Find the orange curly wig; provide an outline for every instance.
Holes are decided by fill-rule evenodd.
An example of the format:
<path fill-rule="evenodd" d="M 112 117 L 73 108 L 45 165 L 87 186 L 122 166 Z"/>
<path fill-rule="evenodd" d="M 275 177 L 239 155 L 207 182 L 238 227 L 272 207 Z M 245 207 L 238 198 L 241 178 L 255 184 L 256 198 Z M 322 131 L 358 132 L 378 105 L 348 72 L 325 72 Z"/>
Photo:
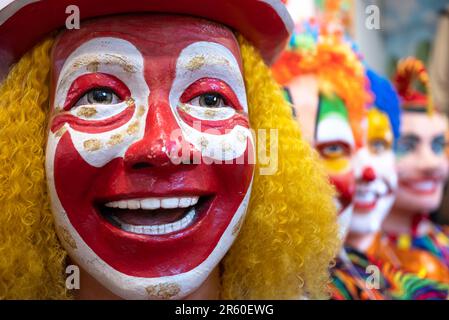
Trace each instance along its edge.
<path fill-rule="evenodd" d="M 329 31 L 326 25 L 320 25 L 317 34 L 299 33 L 293 36 L 291 46 L 285 50 L 279 59 L 272 67 L 274 78 L 282 85 L 287 85 L 294 78 L 302 75 L 313 74 L 317 76 L 321 91 L 326 94 L 336 94 L 344 101 L 349 113 L 350 120 L 355 136 L 357 145 L 360 146 L 363 140 L 362 127 L 363 120 L 366 116 L 366 107 L 373 99 L 366 89 L 367 81 L 362 63 L 350 44 L 344 41 L 340 32 L 335 32 Z"/>

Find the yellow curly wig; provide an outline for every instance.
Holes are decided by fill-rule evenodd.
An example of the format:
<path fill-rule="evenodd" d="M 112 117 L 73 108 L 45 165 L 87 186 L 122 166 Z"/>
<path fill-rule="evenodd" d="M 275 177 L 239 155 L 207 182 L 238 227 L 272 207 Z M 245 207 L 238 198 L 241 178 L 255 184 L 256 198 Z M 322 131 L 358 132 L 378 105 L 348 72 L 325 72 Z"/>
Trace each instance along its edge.
<path fill-rule="evenodd" d="M 325 174 L 310 147 L 302 141 L 299 129 L 291 117 L 291 112 L 269 70 L 256 50 L 239 36 L 242 52 L 250 113 L 250 122 L 254 129 L 279 129 L 279 170 L 274 176 L 260 176 L 257 165 L 253 188 L 253 192 L 246 220 L 238 238 L 223 262 L 222 287 L 221 297 L 225 299 L 292 299 L 304 296 L 311 298 L 327 298 L 326 287 L 328 280 L 328 269 L 339 247 L 336 217 L 332 201 L 333 192 Z M 0 135 L 1 139 L 0 172 L 0 299 L 63 299 L 71 297 L 65 288 L 64 272 L 66 253 L 59 243 L 55 231 L 47 193 L 44 165 L 49 92 L 50 53 L 54 39 L 47 39 L 28 53 L 16 64 L 0 87 Z"/>

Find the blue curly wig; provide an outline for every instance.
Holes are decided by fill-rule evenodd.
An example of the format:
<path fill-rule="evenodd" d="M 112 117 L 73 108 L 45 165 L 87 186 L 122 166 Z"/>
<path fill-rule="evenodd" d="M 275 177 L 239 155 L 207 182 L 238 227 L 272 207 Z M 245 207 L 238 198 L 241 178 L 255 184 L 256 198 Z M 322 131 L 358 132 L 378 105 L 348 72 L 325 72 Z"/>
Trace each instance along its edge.
<path fill-rule="evenodd" d="M 371 91 L 373 94 L 375 99 L 374 102 L 374 106 L 379 110 L 386 113 L 388 115 L 392 128 L 395 139 L 396 142 L 399 138 L 400 132 L 400 125 L 401 113 L 400 102 L 399 97 L 391 82 L 387 79 L 374 72 L 372 69 L 367 68 L 366 75 L 370 82 L 371 87 Z"/>

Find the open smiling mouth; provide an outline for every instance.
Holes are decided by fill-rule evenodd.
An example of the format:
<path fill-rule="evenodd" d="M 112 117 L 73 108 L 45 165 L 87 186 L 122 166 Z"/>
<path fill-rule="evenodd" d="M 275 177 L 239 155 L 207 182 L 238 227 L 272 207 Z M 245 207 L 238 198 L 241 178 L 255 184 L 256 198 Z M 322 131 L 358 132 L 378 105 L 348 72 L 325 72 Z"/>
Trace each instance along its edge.
<path fill-rule="evenodd" d="M 355 201 L 355 209 L 365 211 L 374 209 L 378 201 L 381 197 L 378 193 L 374 191 L 370 191 L 366 190 L 367 191 L 358 191 L 356 192 Z"/>
<path fill-rule="evenodd" d="M 135 234 L 148 235 L 164 235 L 179 232 L 191 226 L 200 219 L 209 208 L 212 201 L 212 197 L 202 196 L 192 196 L 190 197 L 162 197 L 140 198 L 115 201 L 103 203 L 98 206 L 100 214 L 110 223 L 124 231 Z"/>
<path fill-rule="evenodd" d="M 384 181 L 386 190 L 382 192 L 358 185 L 354 200 L 355 206 L 355 210 L 363 212 L 369 212 L 375 208 L 379 200 L 392 194 L 392 189 L 388 183 Z"/>
<path fill-rule="evenodd" d="M 400 182 L 401 186 L 402 186 L 413 193 L 417 194 L 418 195 L 430 195 L 434 194 L 437 190 L 441 180 L 439 179 L 422 179 L 420 180 L 401 180 Z"/>

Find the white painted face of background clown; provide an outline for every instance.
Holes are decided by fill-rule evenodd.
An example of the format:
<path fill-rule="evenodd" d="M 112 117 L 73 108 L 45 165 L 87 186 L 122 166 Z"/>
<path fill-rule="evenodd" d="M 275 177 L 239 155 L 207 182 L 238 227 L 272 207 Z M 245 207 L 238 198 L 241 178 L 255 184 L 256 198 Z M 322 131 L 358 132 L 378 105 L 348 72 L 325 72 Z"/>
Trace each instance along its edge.
<path fill-rule="evenodd" d="M 355 161 L 356 187 L 355 206 L 350 228 L 351 232 L 360 234 L 373 233 L 379 231 L 384 220 L 390 211 L 395 199 L 395 193 L 397 189 L 397 174 L 395 164 L 395 158 L 393 148 L 393 133 L 388 116 L 387 114 L 373 107 L 368 114 L 368 126 L 366 132 L 366 145 L 357 151 Z"/>
<path fill-rule="evenodd" d="M 348 111 L 342 100 L 335 96 L 320 95 L 319 91 L 317 79 L 315 75 L 309 75 L 295 78 L 286 89 L 293 105 L 301 126 L 305 139 L 311 143 L 318 152 L 326 168 L 330 178 L 331 183 L 335 186 L 338 195 L 335 200 L 339 216 L 340 232 L 342 240 L 346 237 L 352 214 L 353 208 L 353 199 L 355 187 L 355 182 L 353 170 L 353 156 L 355 152 L 355 138 L 349 120 Z"/>
<path fill-rule="evenodd" d="M 232 32 L 219 25 L 188 16 L 145 16 L 102 19 L 84 23 L 81 30 L 63 33 L 55 45 L 52 58 L 52 105 L 46 159 L 47 178 L 56 227 L 60 239 L 72 259 L 104 286 L 120 297 L 131 299 L 173 299 L 186 297 L 197 289 L 219 263 L 237 236 L 247 208 L 254 168 L 248 161 L 254 153 L 247 112 L 247 103 L 238 44 Z"/>
<path fill-rule="evenodd" d="M 422 107 L 423 112 L 417 111 L 404 111 L 402 118 L 401 136 L 398 144 L 397 153 L 397 164 L 399 179 L 399 188 L 395 205 L 399 209 L 410 212 L 412 214 L 426 214 L 438 208 L 441 203 L 444 186 L 448 176 L 448 160 L 445 154 L 446 140 L 445 135 L 448 129 L 447 121 L 444 115 L 437 113 L 430 115 Z"/>

